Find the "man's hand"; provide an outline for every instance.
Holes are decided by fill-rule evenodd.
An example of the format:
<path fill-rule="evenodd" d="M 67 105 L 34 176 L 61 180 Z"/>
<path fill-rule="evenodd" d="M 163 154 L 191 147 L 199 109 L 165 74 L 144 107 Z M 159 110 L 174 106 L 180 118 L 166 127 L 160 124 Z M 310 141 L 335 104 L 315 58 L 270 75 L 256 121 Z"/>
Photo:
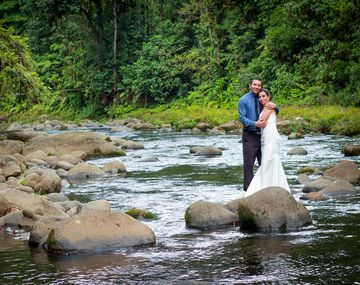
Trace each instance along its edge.
<path fill-rule="evenodd" d="M 275 110 L 276 106 L 277 108 L 276 104 L 273 103 L 273 102 L 269 102 L 265 105 L 265 109 L 266 108 L 270 110 Z"/>
<path fill-rule="evenodd" d="M 256 120 L 255 126 L 258 128 L 264 128 L 266 126 L 267 122 L 266 120 L 261 119 L 257 121 Z"/>

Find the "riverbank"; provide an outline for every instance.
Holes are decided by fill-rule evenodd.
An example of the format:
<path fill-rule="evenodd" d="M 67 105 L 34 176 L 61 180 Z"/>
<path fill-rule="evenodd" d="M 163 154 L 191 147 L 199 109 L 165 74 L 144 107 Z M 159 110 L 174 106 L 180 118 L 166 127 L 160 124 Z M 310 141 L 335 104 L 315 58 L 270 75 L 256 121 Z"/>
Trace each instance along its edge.
<path fill-rule="evenodd" d="M 120 106 L 112 106 L 111 108 L 94 111 L 88 110 L 76 110 L 68 109 L 59 111 L 47 112 L 45 107 L 38 105 L 27 111 L 19 114 L 8 116 L 2 122 L 3 125 L 13 122 L 23 122 L 27 123 L 38 122 L 40 118 L 55 119 L 66 122 L 79 123 L 86 119 L 90 119 L 102 122 L 112 119 L 136 118 L 157 125 L 170 125 L 177 130 L 194 128 L 198 123 L 206 123 L 213 127 L 232 121 L 238 121 L 238 116 L 236 104 L 231 107 L 207 106 L 193 104 L 191 105 L 178 101 L 173 103 L 147 108 L 142 108 L 128 105 Z M 285 133 L 298 132 L 306 134 L 311 132 L 327 134 L 355 136 L 360 136 L 360 108 L 352 107 L 328 106 L 280 106 L 280 112 L 278 117 L 278 121 L 286 121 L 286 127 L 280 130 Z"/>

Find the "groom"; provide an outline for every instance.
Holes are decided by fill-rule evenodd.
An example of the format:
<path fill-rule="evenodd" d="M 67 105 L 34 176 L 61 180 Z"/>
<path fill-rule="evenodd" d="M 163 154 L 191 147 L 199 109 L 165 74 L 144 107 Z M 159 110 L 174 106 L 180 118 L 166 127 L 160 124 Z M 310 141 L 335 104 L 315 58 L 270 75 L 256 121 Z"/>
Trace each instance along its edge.
<path fill-rule="evenodd" d="M 243 126 L 242 142 L 243 146 L 243 154 L 244 176 L 244 191 L 246 191 L 253 177 L 253 169 L 256 158 L 260 167 L 261 161 L 261 128 L 266 127 L 266 121 L 259 118 L 262 107 L 259 102 L 258 95 L 262 88 L 262 81 L 258 79 L 252 79 L 250 82 L 250 91 L 241 97 L 238 103 L 238 110 L 241 122 Z M 269 107 L 273 109 L 278 113 L 275 103 Z"/>

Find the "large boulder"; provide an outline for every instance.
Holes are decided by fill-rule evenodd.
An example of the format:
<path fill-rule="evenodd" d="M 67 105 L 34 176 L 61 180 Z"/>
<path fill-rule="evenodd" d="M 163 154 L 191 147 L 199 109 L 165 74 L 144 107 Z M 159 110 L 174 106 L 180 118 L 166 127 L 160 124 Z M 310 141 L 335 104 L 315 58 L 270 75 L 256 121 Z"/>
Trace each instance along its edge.
<path fill-rule="evenodd" d="M 65 217 L 68 216 L 61 207 L 52 202 L 48 201 L 45 197 L 31 195 L 22 191 L 11 189 L 5 189 L 0 192 L 0 217 L 12 211 L 19 210 L 25 210 L 33 213 L 37 215 L 48 215 L 61 216 Z"/>
<path fill-rule="evenodd" d="M 7 139 L 12 140 L 18 140 L 24 142 L 26 142 L 36 137 L 43 135 L 42 133 L 33 131 L 32 129 L 25 129 L 23 130 L 7 130 L 5 133 Z"/>
<path fill-rule="evenodd" d="M 121 161 L 117 160 L 116 161 L 112 161 L 108 163 L 104 164 L 103 169 L 106 173 L 118 174 L 119 173 L 126 173 L 126 171 L 127 171 L 125 166 Z"/>
<path fill-rule="evenodd" d="M 323 178 L 319 178 L 317 179 L 312 181 L 305 184 L 303 188 L 302 192 L 306 193 L 313 192 L 317 192 L 332 184 L 334 182 L 330 180 Z"/>
<path fill-rule="evenodd" d="M 24 185 L 30 187 L 34 189 L 36 185 L 40 182 L 41 179 L 39 174 L 35 172 L 31 172 L 27 174 L 24 179 Z"/>
<path fill-rule="evenodd" d="M 93 211 L 109 211 L 111 210 L 111 206 L 109 202 L 106 200 L 94 200 L 96 201 L 91 201 L 82 205 L 81 213 L 83 213 Z"/>
<path fill-rule="evenodd" d="M 309 192 L 311 193 L 306 193 L 299 198 L 303 200 L 316 201 L 324 201 L 329 199 L 329 197 L 324 195 L 320 192 Z"/>
<path fill-rule="evenodd" d="M 34 138 L 27 142 L 23 148 L 23 155 L 33 152 L 37 150 L 42 150 L 47 154 L 49 149 L 54 149 L 58 153 L 70 153 L 76 151 L 84 151 L 88 156 L 95 155 L 111 156 L 112 155 L 124 155 L 124 152 L 114 145 L 106 140 L 104 136 L 100 134 L 91 132 L 71 131 L 73 132 L 65 132 L 56 134 L 39 136 Z"/>
<path fill-rule="evenodd" d="M 294 147 L 290 149 L 287 154 L 290 155 L 305 155 L 307 154 L 307 150 L 303 147 Z"/>
<path fill-rule="evenodd" d="M 81 153 L 78 153 L 79 154 L 75 155 L 71 154 L 64 154 L 59 157 L 59 161 L 66 161 L 72 164 L 73 165 L 75 165 L 82 162 L 83 160 L 78 156 L 77 155 L 78 155 L 82 156 L 81 155 Z M 73 153 L 75 154 L 77 153 L 75 153 Z"/>
<path fill-rule="evenodd" d="M 25 157 L 26 161 L 30 162 L 36 159 L 41 159 L 39 160 L 46 161 L 47 159 L 47 154 L 42 150 L 38 150 L 33 152 L 32 152 L 25 155 Z"/>
<path fill-rule="evenodd" d="M 300 174 L 297 178 L 297 180 L 299 183 L 304 185 L 310 182 L 311 181 L 308 175 L 304 173 L 302 174 Z"/>
<path fill-rule="evenodd" d="M 222 155 L 222 151 L 218 148 L 214 146 L 206 146 L 200 147 L 202 146 L 196 146 L 198 147 L 193 147 L 190 149 L 190 153 L 193 153 L 198 156 L 213 156 Z"/>
<path fill-rule="evenodd" d="M 285 231 L 289 229 L 296 229 L 311 224 L 311 220 L 309 212 L 304 205 L 297 202 L 291 193 L 280 187 L 267 187 L 245 198 L 244 202 L 239 205 L 239 213 L 240 229 L 257 229 L 274 231 Z"/>
<path fill-rule="evenodd" d="M 0 142 L 0 155 L 11 155 L 16 153 L 20 153 L 24 145 L 24 142 L 16 140 L 3 140 L 1 141 Z"/>
<path fill-rule="evenodd" d="M 70 180 L 79 180 L 86 179 L 100 175 L 103 175 L 105 172 L 97 166 L 86 162 L 83 162 L 76 165 L 69 170 L 67 176 L 69 181 Z"/>
<path fill-rule="evenodd" d="M 45 245 L 47 241 L 48 237 L 49 234 L 51 230 L 59 226 L 60 223 L 69 218 L 70 217 L 60 216 L 55 216 L 49 215 L 51 216 L 44 216 L 35 221 L 32 228 L 31 229 L 28 243 L 31 246 L 37 247 L 41 247 Z"/>
<path fill-rule="evenodd" d="M 360 156 L 360 145 L 345 145 L 343 148 L 343 152 L 345 156 Z"/>
<path fill-rule="evenodd" d="M 4 176 L 6 178 L 10 176 L 19 176 L 22 172 L 22 171 L 26 169 L 26 167 L 20 162 L 12 156 L 8 155 L 0 155 L 0 174 Z"/>
<path fill-rule="evenodd" d="M 144 149 L 144 144 L 141 142 L 134 141 L 132 140 L 128 140 L 116 137 L 110 137 L 111 141 L 116 145 L 122 146 L 120 147 L 123 149 Z"/>
<path fill-rule="evenodd" d="M 301 133 L 297 132 L 293 132 L 288 135 L 288 140 L 292 140 L 305 138 L 303 137 L 305 136 Z"/>
<path fill-rule="evenodd" d="M 186 226 L 190 228 L 206 229 L 218 227 L 235 223 L 238 219 L 237 215 L 226 208 L 226 207 L 219 204 L 206 201 L 197 201 L 188 207 L 185 213 L 185 218 Z"/>
<path fill-rule="evenodd" d="M 233 131 L 239 129 L 240 127 L 240 122 L 238 121 L 232 120 L 234 121 L 230 121 L 226 123 L 222 124 L 218 126 L 219 128 L 229 132 L 229 131 Z"/>
<path fill-rule="evenodd" d="M 348 195 L 352 195 L 356 194 L 356 190 L 354 186 L 350 183 L 348 181 L 342 180 L 337 180 L 331 184 L 320 191 L 323 195 L 330 196 L 337 196 Z"/>
<path fill-rule="evenodd" d="M 11 212 L 0 218 L 0 226 L 18 227 L 28 231 L 31 230 L 32 227 L 34 223 L 34 219 L 31 218 L 24 215 L 22 210 L 16 210 L 12 212 Z"/>
<path fill-rule="evenodd" d="M 138 246 L 151 244 L 155 244 L 155 234 L 148 226 L 123 213 L 112 211 L 91 211 L 93 212 L 81 213 L 61 222 L 59 226 L 51 230 L 47 240 L 47 247 L 50 252 L 65 252 L 78 251 L 97 250 L 113 248 Z"/>
<path fill-rule="evenodd" d="M 354 162 L 346 160 L 342 160 L 337 164 L 324 172 L 324 176 L 329 176 L 334 177 L 341 180 L 345 180 L 353 184 L 356 184 L 360 182 L 360 170 Z"/>
<path fill-rule="evenodd" d="M 47 194 L 57 192 L 58 194 L 61 190 L 62 181 L 60 177 L 58 175 L 55 170 L 49 169 L 45 169 L 41 175 L 40 177 L 40 181 L 34 186 L 34 189 L 36 193 Z"/>

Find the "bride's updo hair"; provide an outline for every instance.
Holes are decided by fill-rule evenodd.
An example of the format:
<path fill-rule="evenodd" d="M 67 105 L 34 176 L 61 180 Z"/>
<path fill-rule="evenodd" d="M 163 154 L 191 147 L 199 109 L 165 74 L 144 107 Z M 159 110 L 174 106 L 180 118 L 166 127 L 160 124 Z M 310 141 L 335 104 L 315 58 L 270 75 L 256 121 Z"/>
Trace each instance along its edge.
<path fill-rule="evenodd" d="M 268 89 L 263 88 L 260 90 L 266 93 L 269 98 L 270 96 L 270 94 Z"/>

